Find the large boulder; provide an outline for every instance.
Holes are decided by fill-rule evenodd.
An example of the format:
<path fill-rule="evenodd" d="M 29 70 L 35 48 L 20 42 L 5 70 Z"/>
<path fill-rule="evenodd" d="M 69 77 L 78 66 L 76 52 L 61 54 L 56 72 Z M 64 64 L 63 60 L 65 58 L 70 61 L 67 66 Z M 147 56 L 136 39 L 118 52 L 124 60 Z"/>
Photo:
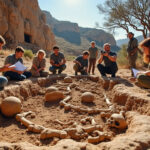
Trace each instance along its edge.
<path fill-rule="evenodd" d="M 94 95 L 90 92 L 86 92 L 82 94 L 81 99 L 82 102 L 90 103 L 94 101 Z"/>
<path fill-rule="evenodd" d="M 54 92 L 46 93 L 45 96 L 45 101 L 52 102 L 59 101 L 57 100 L 61 100 L 65 97 L 64 96 L 63 92 L 59 91 L 52 91 Z"/>
<path fill-rule="evenodd" d="M 11 96 L 9 97 L 8 97 L 3 100 L 2 101 L 1 106 L 1 110 L 2 114 L 8 117 L 11 117 L 15 115 L 16 114 L 21 112 L 21 107 L 22 107 L 20 99 L 16 97 Z"/>
<path fill-rule="evenodd" d="M 46 16 L 40 9 L 37 0 L 32 1 L 30 0 L 0 0 L 0 35 L 2 35 L 6 40 L 7 46 L 10 48 L 15 48 L 18 44 L 24 46 L 25 48 L 32 47 L 37 49 L 42 48 L 42 49 L 51 50 L 53 46 L 54 44 L 55 46 L 55 38 L 53 33 L 49 26 L 46 23 Z"/>

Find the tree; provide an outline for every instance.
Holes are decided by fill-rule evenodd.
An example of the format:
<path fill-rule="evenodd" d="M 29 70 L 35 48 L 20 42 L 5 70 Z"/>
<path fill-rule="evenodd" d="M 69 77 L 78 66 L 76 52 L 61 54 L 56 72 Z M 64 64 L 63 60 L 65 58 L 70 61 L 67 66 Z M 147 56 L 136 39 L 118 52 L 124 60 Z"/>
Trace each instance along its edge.
<path fill-rule="evenodd" d="M 106 1 L 103 5 L 99 5 L 97 6 L 100 12 L 104 14 L 105 15 L 105 19 L 104 26 L 112 31 L 115 31 L 115 29 L 120 28 L 124 29 L 127 33 L 129 32 L 129 28 L 132 28 L 140 32 L 142 32 L 144 38 L 146 38 L 149 36 L 150 30 L 150 0 L 106 0 Z"/>

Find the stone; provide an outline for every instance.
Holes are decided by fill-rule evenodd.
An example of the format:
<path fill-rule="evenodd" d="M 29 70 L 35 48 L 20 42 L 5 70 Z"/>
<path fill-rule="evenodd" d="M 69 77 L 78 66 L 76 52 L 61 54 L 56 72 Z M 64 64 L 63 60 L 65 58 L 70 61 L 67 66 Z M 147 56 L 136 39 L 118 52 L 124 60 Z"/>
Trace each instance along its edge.
<path fill-rule="evenodd" d="M 90 103 L 94 101 L 94 95 L 90 92 L 86 92 L 82 94 L 81 98 L 82 102 L 86 102 Z"/>
<path fill-rule="evenodd" d="M 49 93 L 54 91 L 58 91 L 58 88 L 54 87 L 55 86 L 50 86 L 52 87 L 48 87 L 46 90 L 46 93 Z"/>
<path fill-rule="evenodd" d="M 19 44 L 27 49 L 28 45 L 31 49 L 31 44 L 34 51 L 35 48 L 36 50 L 40 48 L 48 50 L 51 50 L 52 48 L 55 44 L 55 38 L 53 33 L 49 26 L 46 23 L 46 15 L 41 11 L 37 0 L 32 1 L 28 0 L 22 1 L 24 0 L 11 0 L 13 1 L 5 0 L 1 0 L 0 3 L 0 35 L 1 35 L 5 38 L 7 45 L 5 45 L 9 48 L 14 48 Z M 26 36 L 29 41 L 25 40 L 25 34 Z"/>
<path fill-rule="evenodd" d="M 65 83 L 72 83 L 72 78 L 70 77 L 65 77 L 64 80 Z"/>
<path fill-rule="evenodd" d="M 11 117 L 18 113 L 22 112 L 21 111 L 22 106 L 21 103 L 20 99 L 16 97 L 11 96 L 9 97 L 8 97 L 3 100 L 2 101 L 1 106 L 1 110 L 2 114 L 8 117 Z"/>
<path fill-rule="evenodd" d="M 54 92 L 46 93 L 45 96 L 45 101 L 52 102 L 53 102 L 64 99 L 64 95 L 63 92 L 59 91 L 52 91 Z"/>

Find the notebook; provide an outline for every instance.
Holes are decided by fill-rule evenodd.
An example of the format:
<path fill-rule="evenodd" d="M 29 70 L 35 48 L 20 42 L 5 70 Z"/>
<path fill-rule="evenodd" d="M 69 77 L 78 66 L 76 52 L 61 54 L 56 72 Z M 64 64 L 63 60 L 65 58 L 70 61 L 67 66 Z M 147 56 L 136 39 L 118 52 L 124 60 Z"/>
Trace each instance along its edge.
<path fill-rule="evenodd" d="M 137 75 L 140 71 L 134 68 L 132 68 L 133 73 L 135 78 L 137 77 Z"/>
<path fill-rule="evenodd" d="M 9 66 L 10 67 L 16 67 L 14 69 L 18 71 L 24 71 L 28 68 L 26 67 L 19 61 L 17 62 L 13 65 Z"/>

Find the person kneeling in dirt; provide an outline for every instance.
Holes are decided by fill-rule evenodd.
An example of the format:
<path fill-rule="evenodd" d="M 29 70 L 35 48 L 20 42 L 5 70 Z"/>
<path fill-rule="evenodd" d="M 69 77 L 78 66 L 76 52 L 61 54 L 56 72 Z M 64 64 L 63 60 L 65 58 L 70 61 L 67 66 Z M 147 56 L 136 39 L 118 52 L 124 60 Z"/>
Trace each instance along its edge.
<path fill-rule="evenodd" d="M 144 72 L 139 72 L 137 76 L 137 80 L 139 85 L 142 87 L 146 88 L 150 88 L 150 71 L 146 71 Z M 144 40 L 138 45 L 143 49 L 144 55 L 144 59 L 148 60 L 146 61 L 149 62 L 149 67 L 150 65 L 150 38 L 148 38 Z"/>
<path fill-rule="evenodd" d="M 104 47 L 104 50 L 102 51 L 101 52 L 100 58 L 99 58 L 97 67 L 102 76 L 106 76 L 106 74 L 111 74 L 111 77 L 115 77 L 117 70 L 118 72 L 117 62 L 116 64 L 117 54 L 115 53 L 110 51 L 110 45 L 109 43 L 105 43 L 103 47 Z M 101 64 L 104 60 L 104 64 L 105 65 Z"/>
<path fill-rule="evenodd" d="M 62 74 L 60 73 L 66 69 L 66 63 L 65 65 L 66 61 L 63 53 L 59 52 L 59 47 L 55 46 L 53 48 L 53 52 L 50 57 L 50 63 L 52 66 L 48 69 L 54 74 L 56 74 L 57 69 L 58 70 L 58 74 Z"/>
<path fill-rule="evenodd" d="M 27 78 L 31 77 L 32 73 L 31 75 L 31 72 L 27 71 L 19 71 L 14 69 L 16 68 L 12 69 L 13 70 L 9 71 L 4 72 L 4 76 L 11 80 L 17 80 L 21 81 Z M 10 66 L 15 64 L 15 63 L 19 62 L 23 64 L 23 60 L 22 57 L 24 53 L 24 49 L 20 46 L 18 46 L 15 50 L 15 54 L 12 54 L 8 56 L 5 60 L 5 65 L 6 65 Z"/>
<path fill-rule="evenodd" d="M 3 76 L 0 76 L 0 90 L 3 90 L 4 88 L 4 86 L 6 86 L 8 82 L 7 78 Z M 6 65 L 7 66 L 0 67 L 0 72 L 9 71 L 10 71 L 15 68 L 10 68 Z M 5 44 L 6 43 L 3 37 L 1 35 L 0 38 L 0 51 Z"/>
<path fill-rule="evenodd" d="M 78 72 L 80 72 L 82 76 L 83 75 L 87 75 L 88 73 L 87 74 L 88 68 L 88 62 L 89 52 L 88 51 L 84 51 L 82 55 L 78 56 L 73 62 L 75 63 L 73 67 L 74 71 L 75 69 L 75 74 L 76 76 Z"/>
<path fill-rule="evenodd" d="M 45 72 L 44 70 L 46 66 L 46 59 L 45 58 L 46 54 L 44 50 L 39 50 L 36 55 L 33 59 L 33 62 L 32 67 L 30 71 L 31 71 L 33 77 L 47 77 L 48 76 L 48 72 Z"/>

